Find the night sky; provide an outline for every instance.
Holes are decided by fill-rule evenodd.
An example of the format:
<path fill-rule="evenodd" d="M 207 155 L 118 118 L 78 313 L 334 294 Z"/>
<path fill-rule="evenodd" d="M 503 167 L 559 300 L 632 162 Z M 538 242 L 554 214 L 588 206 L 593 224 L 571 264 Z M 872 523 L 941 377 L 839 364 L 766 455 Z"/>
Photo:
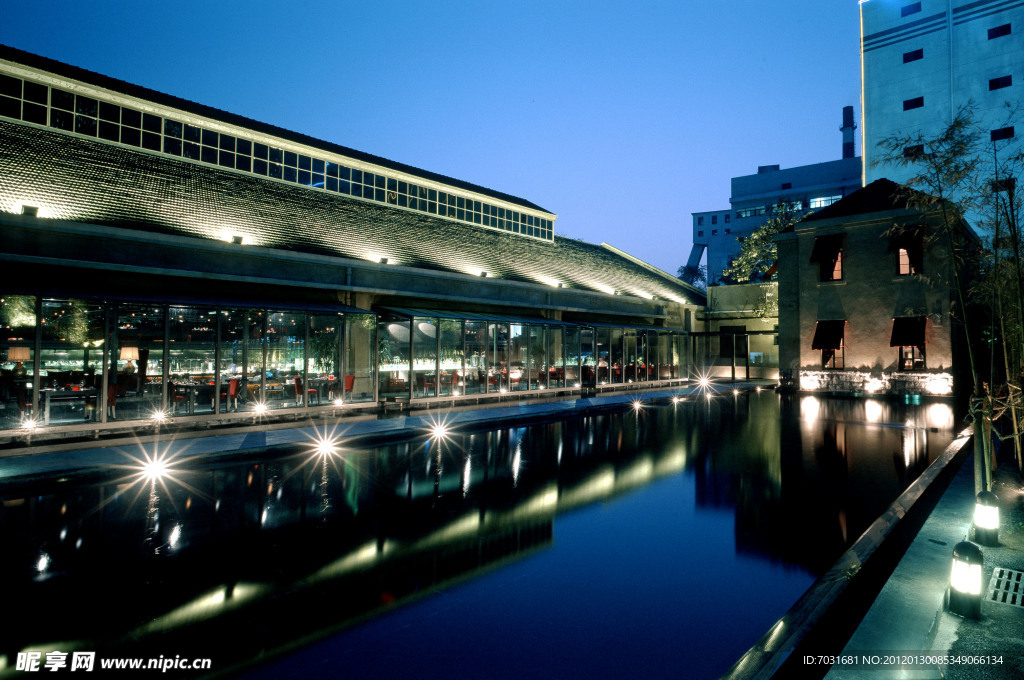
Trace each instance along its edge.
<path fill-rule="evenodd" d="M 173 3 L 63 0 L 0 0 L 0 43 L 308 135 L 525 198 L 558 215 L 555 234 L 613 245 L 672 274 L 686 261 L 691 245 L 691 212 L 728 208 L 730 177 L 755 173 L 758 165 L 795 166 L 838 159 L 841 155 L 841 108 L 853 104 L 859 126 L 859 21 L 857 0 L 735 0 L 731 2 L 431 2 L 181 1 Z"/>

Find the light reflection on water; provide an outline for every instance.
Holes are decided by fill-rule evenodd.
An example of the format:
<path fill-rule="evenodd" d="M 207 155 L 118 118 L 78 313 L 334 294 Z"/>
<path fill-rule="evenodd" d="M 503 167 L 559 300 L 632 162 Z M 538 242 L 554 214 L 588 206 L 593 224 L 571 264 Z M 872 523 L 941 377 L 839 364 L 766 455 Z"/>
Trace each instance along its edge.
<path fill-rule="evenodd" d="M 126 633 L 138 638 L 129 654 L 212 656 L 217 670 L 310 638 L 322 641 L 247 673 L 247 678 L 315 677 L 344 662 L 345 675 L 451 677 L 453 657 L 471 677 L 664 675 L 717 678 L 759 637 L 952 439 L 954 416 L 946 404 L 905 405 L 873 400 L 832 401 L 762 392 L 650 405 L 525 426 L 467 433 L 444 431 L 370 449 L 346 449 L 340 441 L 239 463 L 176 466 L 172 479 L 145 479 L 143 493 L 121 478 L 0 490 L 5 557 L 0 566 L 23 622 L 0 651 L 4 656 L 54 640 L 77 640 L 80 649 L 119 650 Z"/>

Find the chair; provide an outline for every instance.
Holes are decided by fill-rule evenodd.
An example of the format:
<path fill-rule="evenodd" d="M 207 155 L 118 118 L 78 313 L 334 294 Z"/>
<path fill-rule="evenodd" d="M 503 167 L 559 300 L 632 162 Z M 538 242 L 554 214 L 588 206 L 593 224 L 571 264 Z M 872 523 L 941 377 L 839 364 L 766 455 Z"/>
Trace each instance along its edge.
<path fill-rule="evenodd" d="M 308 388 L 303 393 L 303 385 L 302 378 L 297 375 L 294 379 L 296 399 L 296 404 L 302 404 L 304 395 L 306 397 L 315 396 L 316 398 L 317 405 L 319 405 L 319 391 L 315 388 Z"/>
<path fill-rule="evenodd" d="M 122 398 L 126 396 L 128 388 L 128 383 L 127 376 L 122 376 L 122 379 L 115 384 L 108 385 L 108 395 L 107 402 L 109 417 L 116 420 L 116 402 L 118 398 Z"/>
<path fill-rule="evenodd" d="M 346 400 L 350 397 L 354 384 L 355 374 L 350 374 L 345 376 L 344 381 L 344 397 Z M 338 398 L 338 394 L 339 390 L 338 381 L 333 381 L 328 388 L 328 398 L 331 402 Z"/>
<path fill-rule="evenodd" d="M 171 407 L 172 414 L 176 412 L 177 403 L 185 403 L 187 408 L 189 397 L 188 392 L 179 390 L 178 386 L 172 381 L 168 381 L 168 401 Z"/>
<path fill-rule="evenodd" d="M 240 379 L 236 378 L 231 378 L 226 386 L 223 386 L 220 391 L 220 399 L 225 405 L 226 410 L 229 407 L 237 411 L 237 403 Z"/>

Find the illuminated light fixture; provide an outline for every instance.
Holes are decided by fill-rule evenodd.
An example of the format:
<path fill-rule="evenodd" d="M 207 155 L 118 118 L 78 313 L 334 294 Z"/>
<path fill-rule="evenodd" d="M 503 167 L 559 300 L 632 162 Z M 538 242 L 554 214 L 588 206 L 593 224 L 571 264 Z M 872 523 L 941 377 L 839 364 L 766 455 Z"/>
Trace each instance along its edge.
<path fill-rule="evenodd" d="M 576 382 L 574 386 L 577 388 L 579 388 L 581 387 L 581 383 L 580 382 Z"/>
<path fill-rule="evenodd" d="M 378 262 L 381 264 L 385 265 L 388 264 L 388 258 L 386 257 L 381 257 Z"/>
<path fill-rule="evenodd" d="M 151 481 L 155 481 L 161 478 L 166 474 L 167 465 L 164 459 L 159 458 L 155 458 L 147 461 L 143 465 L 143 476 Z"/>
<path fill-rule="evenodd" d="M 26 347 L 19 347 L 9 347 L 7 357 L 9 362 L 23 362 L 30 361 L 31 357 L 30 348 Z"/>
<path fill-rule="evenodd" d="M 435 439 L 442 439 L 447 437 L 448 432 L 448 428 L 443 424 L 440 423 L 433 426 L 431 430 L 431 437 Z"/>
<path fill-rule="evenodd" d="M 980 619 L 981 607 L 981 599 L 983 554 L 979 546 L 971 542 L 965 541 L 957 544 L 953 549 L 952 566 L 949 586 L 946 593 L 946 606 L 950 613 L 966 618 Z"/>
<path fill-rule="evenodd" d="M 643 408 L 643 403 L 639 400 L 634 400 L 632 403 L 632 407 L 634 411 L 639 413 Z"/>
<path fill-rule="evenodd" d="M 166 421 L 168 417 L 166 412 L 163 410 L 156 410 L 151 414 L 151 418 L 154 422 L 161 423 Z"/>
<path fill-rule="evenodd" d="M 672 397 L 672 402 L 673 404 L 677 404 L 681 401 L 680 397 L 676 396 Z"/>
<path fill-rule="evenodd" d="M 339 406 L 337 407 L 343 406 L 343 402 L 341 398 L 333 400 L 333 405 L 335 406 Z"/>
<path fill-rule="evenodd" d="M 263 402 L 256 402 L 253 407 L 253 410 L 256 415 L 261 415 L 265 414 L 267 410 L 267 405 Z"/>
<path fill-rule="evenodd" d="M 22 425 L 24 429 L 29 430 L 34 430 L 38 428 L 38 423 L 35 419 L 29 418 L 22 421 Z"/>
<path fill-rule="evenodd" d="M 973 521 L 975 541 L 984 546 L 995 546 L 999 545 L 998 536 L 1000 517 L 998 500 L 995 494 L 989 491 L 982 491 L 977 495 Z"/>
<path fill-rule="evenodd" d="M 733 395 L 735 396 L 739 394 L 739 390 L 738 389 L 734 389 L 733 391 Z"/>
<path fill-rule="evenodd" d="M 755 391 L 759 393 L 761 390 L 762 389 L 761 386 L 756 386 Z"/>
<path fill-rule="evenodd" d="M 37 561 L 36 566 L 37 571 L 41 574 L 46 572 L 50 564 L 50 558 L 48 554 L 42 551 Z"/>
<path fill-rule="evenodd" d="M 123 361 L 139 361 L 139 349 L 135 346 L 123 346 L 120 350 L 119 359 Z"/>
<path fill-rule="evenodd" d="M 21 208 L 21 214 L 27 216 L 34 217 L 38 217 L 39 207 L 25 204 L 23 204 Z"/>
<path fill-rule="evenodd" d="M 324 437 L 318 440 L 316 446 L 316 450 L 317 454 L 324 457 L 332 455 L 337 452 L 337 442 L 331 438 Z"/>
<path fill-rule="evenodd" d="M 240 235 L 232 235 L 231 238 L 231 243 L 234 244 L 239 245 L 243 244 L 244 237 Z"/>

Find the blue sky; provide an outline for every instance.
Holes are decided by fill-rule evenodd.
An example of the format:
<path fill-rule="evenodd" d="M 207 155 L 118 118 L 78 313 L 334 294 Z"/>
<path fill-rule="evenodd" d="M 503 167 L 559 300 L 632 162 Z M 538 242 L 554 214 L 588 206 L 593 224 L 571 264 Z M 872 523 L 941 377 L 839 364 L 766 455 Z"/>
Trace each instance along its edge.
<path fill-rule="evenodd" d="M 787 167 L 838 159 L 841 154 L 841 108 L 854 104 L 859 125 L 858 6 L 856 0 L 735 0 L 726 4 L 680 0 L 673 2 L 393 2 L 181 0 L 174 3 L 103 0 L 0 0 L 0 42 L 34 53 L 356 149 L 523 197 L 557 214 L 555 233 L 596 243 L 607 242 L 673 274 L 686 261 L 692 241 L 690 212 L 728 208 L 730 177 L 755 173 L 758 165 L 777 164 Z"/>

